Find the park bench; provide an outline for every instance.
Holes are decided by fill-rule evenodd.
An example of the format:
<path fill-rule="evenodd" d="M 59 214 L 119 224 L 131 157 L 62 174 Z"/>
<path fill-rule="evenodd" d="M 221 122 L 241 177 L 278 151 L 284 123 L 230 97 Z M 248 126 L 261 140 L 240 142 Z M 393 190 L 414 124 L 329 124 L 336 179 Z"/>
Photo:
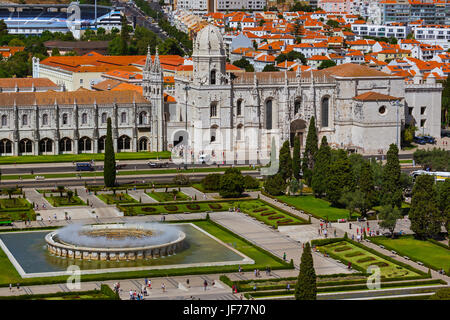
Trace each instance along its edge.
<path fill-rule="evenodd" d="M 379 245 L 380 248 L 384 249 L 385 247 L 383 245 Z"/>
<path fill-rule="evenodd" d="M 404 259 L 409 260 L 410 260 L 408 256 L 403 256 Z"/>
<path fill-rule="evenodd" d="M 393 250 L 390 251 L 394 254 L 398 254 Z"/>
<path fill-rule="evenodd" d="M 43 176 L 37 176 L 36 175 L 35 180 L 43 180 L 46 178 Z"/>
<path fill-rule="evenodd" d="M 424 265 L 421 261 L 417 261 L 416 263 L 422 266 Z"/>

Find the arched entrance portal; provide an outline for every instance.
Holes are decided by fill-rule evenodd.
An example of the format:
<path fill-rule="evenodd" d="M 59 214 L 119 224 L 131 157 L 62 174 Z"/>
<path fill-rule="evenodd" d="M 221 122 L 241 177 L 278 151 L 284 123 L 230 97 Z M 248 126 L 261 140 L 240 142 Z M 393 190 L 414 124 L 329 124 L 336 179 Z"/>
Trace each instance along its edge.
<path fill-rule="evenodd" d="M 290 125 L 290 144 L 292 148 L 294 145 L 294 139 L 297 135 L 298 136 L 300 140 L 300 146 L 302 149 L 303 139 L 303 135 L 305 134 L 306 128 L 306 123 L 305 121 L 301 119 L 297 119 L 297 120 L 292 121 Z"/>

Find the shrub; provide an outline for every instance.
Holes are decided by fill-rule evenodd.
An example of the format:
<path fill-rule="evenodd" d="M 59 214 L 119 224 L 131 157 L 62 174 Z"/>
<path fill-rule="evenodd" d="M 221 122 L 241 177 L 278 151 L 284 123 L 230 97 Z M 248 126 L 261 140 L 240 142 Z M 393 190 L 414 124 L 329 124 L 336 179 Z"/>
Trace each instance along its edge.
<path fill-rule="evenodd" d="M 267 216 L 272 215 L 277 213 L 275 212 L 272 211 L 268 212 L 264 212 L 259 215 L 263 216 Z"/>
<path fill-rule="evenodd" d="M 175 205 L 165 205 L 164 208 L 169 211 L 178 211 L 178 207 Z"/>
<path fill-rule="evenodd" d="M 346 254 L 345 257 L 353 257 L 363 255 L 365 255 L 361 252 L 351 252 L 353 253 Z"/>
<path fill-rule="evenodd" d="M 373 263 L 370 265 L 375 265 L 379 267 L 385 267 L 389 266 L 389 264 L 382 261 L 380 261 L 378 262 Z"/>
<path fill-rule="evenodd" d="M 246 175 L 245 177 L 244 175 L 244 185 L 245 189 L 255 189 L 259 188 L 259 181 L 255 178 L 251 177 L 250 175 Z"/>
<path fill-rule="evenodd" d="M 270 220 L 277 220 L 283 218 L 285 218 L 281 215 L 276 215 L 278 216 L 273 216 L 267 218 Z"/>
<path fill-rule="evenodd" d="M 264 184 L 264 190 L 268 193 L 273 196 L 283 195 L 286 189 L 286 184 L 281 175 L 277 174 L 276 175 L 268 177 Z"/>
<path fill-rule="evenodd" d="M 270 209 L 266 207 L 259 207 L 261 208 L 257 208 L 252 211 L 255 212 L 260 212 L 265 211 Z"/>
<path fill-rule="evenodd" d="M 142 207 L 141 210 L 145 212 L 155 212 L 156 210 L 156 208 L 150 207 Z"/>
<path fill-rule="evenodd" d="M 181 174 L 177 174 L 173 179 L 173 183 L 177 185 L 188 185 L 190 182 L 189 177 L 186 175 Z"/>
<path fill-rule="evenodd" d="M 221 175 L 219 174 L 213 173 L 215 174 L 210 174 L 203 178 L 202 182 L 202 186 L 203 186 L 205 190 L 214 191 L 218 191 L 220 186 L 220 181 Z"/>
<path fill-rule="evenodd" d="M 348 246 L 340 246 L 333 251 L 338 252 L 339 252 L 351 250 L 352 248 Z"/>
<path fill-rule="evenodd" d="M 237 173 L 233 171 L 228 170 L 232 168 L 228 168 L 224 175 L 220 178 L 220 186 L 219 193 L 221 197 L 228 198 L 237 198 L 241 196 L 244 190 L 244 178 L 241 173 Z"/>

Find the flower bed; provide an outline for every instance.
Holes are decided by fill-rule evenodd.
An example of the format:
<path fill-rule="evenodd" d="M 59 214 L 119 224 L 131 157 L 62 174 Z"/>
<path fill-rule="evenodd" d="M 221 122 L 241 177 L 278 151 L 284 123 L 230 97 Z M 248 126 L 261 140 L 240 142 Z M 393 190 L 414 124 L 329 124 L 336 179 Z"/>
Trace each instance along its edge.
<path fill-rule="evenodd" d="M 288 218 L 281 220 L 277 222 L 279 224 L 277 225 L 284 224 L 289 224 L 293 222 L 293 220 L 289 218 Z"/>
<path fill-rule="evenodd" d="M 381 261 L 379 262 L 377 262 L 370 265 L 375 265 L 379 267 L 385 267 L 389 266 L 389 264 Z"/>
<path fill-rule="evenodd" d="M 267 216 L 272 215 L 277 213 L 273 211 L 269 211 L 271 212 L 265 212 L 261 213 L 261 216 Z"/>
<path fill-rule="evenodd" d="M 178 211 L 178 207 L 174 205 L 165 205 L 164 208 L 169 211 Z"/>
<path fill-rule="evenodd" d="M 367 257 L 357 260 L 357 263 L 362 263 L 377 260 L 373 257 Z"/>
<path fill-rule="evenodd" d="M 269 210 L 269 208 L 265 207 L 259 207 L 261 208 L 257 208 L 252 211 L 254 212 L 260 212 Z"/>
<path fill-rule="evenodd" d="M 361 252 L 351 252 L 353 253 L 346 254 L 345 257 L 353 257 L 363 255 L 365 255 Z"/>
<path fill-rule="evenodd" d="M 195 204 L 187 204 L 186 207 L 191 210 L 199 210 L 201 209 L 199 205 Z"/>
<path fill-rule="evenodd" d="M 218 210 L 222 209 L 222 206 L 219 204 L 215 203 L 211 203 L 207 205 L 209 206 L 209 207 L 214 210 Z"/>
<path fill-rule="evenodd" d="M 156 208 L 150 207 L 145 207 L 141 208 L 142 211 L 147 212 L 155 212 L 156 210 Z"/>
<path fill-rule="evenodd" d="M 285 217 L 281 215 L 276 215 L 278 216 L 272 216 L 267 218 L 270 220 L 277 220 Z"/>
<path fill-rule="evenodd" d="M 338 252 L 346 251 L 351 249 L 351 247 L 345 246 L 340 246 L 333 251 Z"/>

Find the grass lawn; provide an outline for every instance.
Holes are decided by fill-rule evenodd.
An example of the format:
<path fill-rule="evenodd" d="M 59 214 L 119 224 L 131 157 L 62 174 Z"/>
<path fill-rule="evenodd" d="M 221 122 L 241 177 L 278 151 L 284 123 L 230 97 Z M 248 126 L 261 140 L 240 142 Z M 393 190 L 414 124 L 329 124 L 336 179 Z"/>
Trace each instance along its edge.
<path fill-rule="evenodd" d="M 77 196 L 73 195 L 69 202 L 69 197 L 65 196 L 61 197 L 62 196 L 55 196 L 45 197 L 45 198 L 51 205 L 55 207 L 70 206 L 86 206 L 86 203 L 83 201 Z"/>
<path fill-rule="evenodd" d="M 146 193 L 146 194 L 159 202 L 178 201 L 186 201 L 192 199 L 185 194 L 181 192 L 177 191 L 176 196 L 176 200 L 174 200 L 174 195 L 171 190 L 177 190 L 175 189 L 169 189 L 168 192 L 152 192 Z"/>
<path fill-rule="evenodd" d="M 116 193 L 115 195 L 113 194 L 97 194 L 97 197 L 107 204 L 113 204 L 132 203 L 139 203 L 139 202 L 129 195 L 125 193 Z"/>
<path fill-rule="evenodd" d="M 317 218 L 331 221 L 335 221 L 339 219 L 349 219 L 349 211 L 345 209 L 337 208 L 331 206 L 329 202 L 322 199 L 316 198 L 312 195 L 296 196 L 283 196 L 285 195 L 276 197 L 280 200 L 299 209 L 311 214 Z M 354 213 L 353 217 L 358 216 L 360 214 Z"/>
<path fill-rule="evenodd" d="M 63 162 L 73 162 L 92 161 L 90 160 L 99 161 L 104 161 L 104 153 L 98 153 L 96 154 L 74 154 L 52 155 L 24 156 L 6 156 L 0 157 L 0 164 L 7 164 L 40 163 Z M 116 160 L 140 160 L 161 158 L 162 159 L 167 159 L 171 156 L 169 151 L 164 151 L 162 152 L 129 152 L 115 153 Z"/>
<path fill-rule="evenodd" d="M 12 197 L 12 199 L 7 198 L 5 199 L 0 199 L 0 209 L 21 208 L 19 209 L 25 208 L 23 209 L 28 209 L 32 207 L 32 206 L 26 199 L 22 198 L 18 198 Z"/>
<path fill-rule="evenodd" d="M 304 224 L 308 222 L 305 220 L 285 213 L 261 201 L 257 200 L 251 200 L 249 201 L 242 201 L 237 204 L 241 210 L 241 211 L 275 228 L 276 228 L 280 225 L 289 225 Z"/>
<path fill-rule="evenodd" d="M 256 268 L 263 269 L 269 266 L 272 270 L 281 269 L 289 269 L 292 267 L 273 257 L 262 249 L 256 247 L 246 242 L 235 236 L 230 232 L 207 221 L 198 221 L 193 223 L 216 237 L 222 241 L 231 245 L 241 252 L 255 261 L 255 264 L 247 265 L 242 265 L 242 270 L 247 271 L 252 271 Z M 100 281 L 150 277 L 163 277 L 192 274 L 204 274 L 234 272 L 238 270 L 238 265 L 232 265 L 228 266 L 195 267 L 171 269 L 151 270 L 136 271 L 83 275 L 80 281 Z M 6 287 L 10 283 L 15 284 L 19 282 L 22 285 L 61 283 L 66 282 L 67 276 L 31 278 L 21 278 L 12 264 L 2 249 L 0 247 L 0 286 Z"/>
<path fill-rule="evenodd" d="M 36 220 L 36 215 L 33 209 L 31 204 L 25 199 L 21 198 L 13 198 L 11 199 L 8 198 L 4 199 L 0 199 L 0 220 L 10 220 L 14 221 L 19 220 Z"/>
<path fill-rule="evenodd" d="M 163 213 L 174 213 L 195 212 L 218 211 L 228 211 L 230 207 L 233 207 L 233 202 L 193 202 L 165 204 L 147 204 L 125 205 L 120 205 L 119 209 L 123 211 L 125 215 L 157 215 Z"/>
<path fill-rule="evenodd" d="M 325 251 L 327 253 L 344 259 L 351 262 L 353 266 L 357 266 L 366 271 L 369 266 L 374 265 L 380 267 L 381 277 L 388 278 L 396 278 L 400 277 L 405 278 L 419 276 L 419 274 L 386 260 L 379 256 L 369 252 L 346 241 L 337 242 L 318 247 L 321 252 Z"/>
<path fill-rule="evenodd" d="M 443 268 L 446 273 L 450 274 L 450 250 L 435 244 L 429 241 L 415 240 L 413 236 L 402 236 L 402 237 L 395 239 L 380 237 L 371 238 L 375 243 L 380 244 L 391 250 L 395 251 L 402 256 L 408 256 L 411 260 L 423 262 L 433 267 L 433 269 L 439 269 Z"/>

